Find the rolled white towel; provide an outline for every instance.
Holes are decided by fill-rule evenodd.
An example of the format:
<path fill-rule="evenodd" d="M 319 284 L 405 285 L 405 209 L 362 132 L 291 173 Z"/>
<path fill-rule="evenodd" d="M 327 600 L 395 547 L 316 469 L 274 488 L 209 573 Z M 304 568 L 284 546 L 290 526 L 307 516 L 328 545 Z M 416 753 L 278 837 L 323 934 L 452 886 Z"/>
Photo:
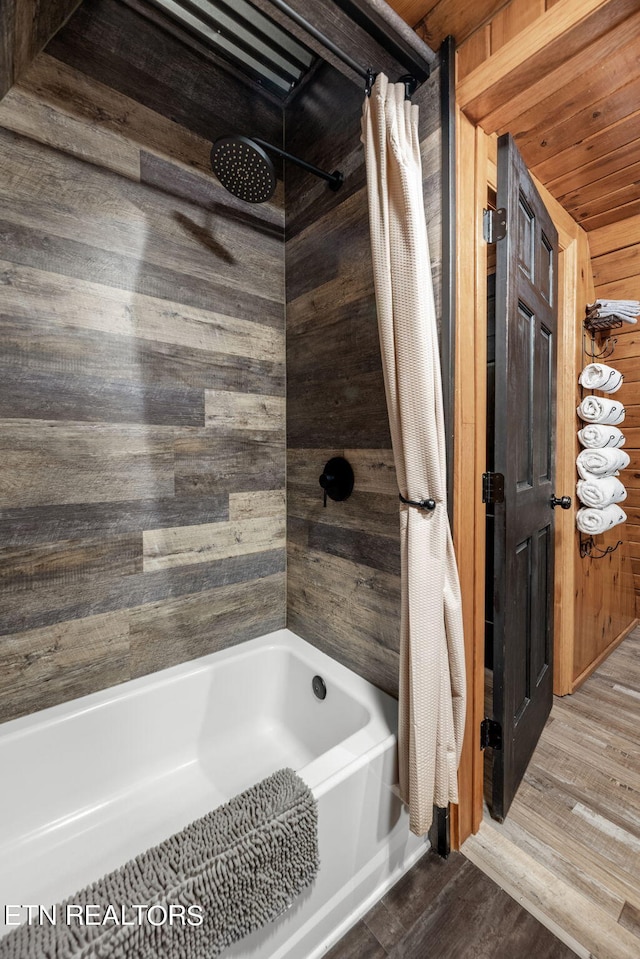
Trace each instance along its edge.
<path fill-rule="evenodd" d="M 592 448 L 618 448 L 624 446 L 626 439 L 618 427 L 595 424 L 589 424 L 582 428 L 577 434 L 579 440 L 583 447 Z"/>
<path fill-rule="evenodd" d="M 613 504 L 602 509 L 596 508 L 582 508 L 577 511 L 576 518 L 576 524 L 579 530 L 586 534 L 596 535 L 614 527 L 615 526 L 626 521 L 627 516 L 624 510 L 618 505 Z"/>
<path fill-rule="evenodd" d="M 626 468 L 629 464 L 630 460 L 629 454 L 620 449 L 585 449 L 580 452 L 576 460 L 577 468 L 581 478 L 589 480 L 595 476 L 610 476 L 616 474 L 618 470 Z"/>
<path fill-rule="evenodd" d="M 627 492 L 621 481 L 612 476 L 599 477 L 594 475 L 593 478 L 578 480 L 576 488 L 578 497 L 583 504 L 588 507 L 604 508 L 610 505 L 624 501 L 627 497 Z"/>
<path fill-rule="evenodd" d="M 622 403 L 607 398 L 590 395 L 584 398 L 577 408 L 578 416 L 584 421 L 592 423 L 600 423 L 616 425 L 622 422 L 625 417 L 625 409 Z"/>
<path fill-rule="evenodd" d="M 623 376 L 618 370 L 601 363 L 591 363 L 584 368 L 579 377 L 579 383 L 586 389 L 595 389 L 607 393 L 612 393 L 617 391 L 622 384 Z"/>

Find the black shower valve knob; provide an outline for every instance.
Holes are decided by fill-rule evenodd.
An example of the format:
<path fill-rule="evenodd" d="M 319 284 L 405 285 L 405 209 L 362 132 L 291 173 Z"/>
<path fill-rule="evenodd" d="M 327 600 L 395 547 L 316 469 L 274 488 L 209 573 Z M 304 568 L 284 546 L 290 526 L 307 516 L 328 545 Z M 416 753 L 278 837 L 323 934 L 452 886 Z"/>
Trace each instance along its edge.
<path fill-rule="evenodd" d="M 348 498 L 353 490 L 354 478 L 352 467 L 344 457 L 334 457 L 326 463 L 323 473 L 319 476 L 319 482 L 324 492 L 324 504 L 326 508 L 328 497 L 335 501 L 342 501 Z"/>
<path fill-rule="evenodd" d="M 326 509 L 327 503 L 327 492 L 330 486 L 332 486 L 335 481 L 335 477 L 331 474 L 324 472 L 319 478 L 319 482 L 324 492 L 324 500 L 323 505 Z"/>

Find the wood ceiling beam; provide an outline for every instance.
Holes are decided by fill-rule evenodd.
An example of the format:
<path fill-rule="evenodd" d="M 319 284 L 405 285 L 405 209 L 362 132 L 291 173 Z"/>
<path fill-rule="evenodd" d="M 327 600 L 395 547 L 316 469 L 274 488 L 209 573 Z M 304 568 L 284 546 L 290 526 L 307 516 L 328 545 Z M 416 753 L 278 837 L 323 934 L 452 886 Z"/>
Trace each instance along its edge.
<path fill-rule="evenodd" d="M 483 125 L 492 130 L 495 124 L 497 133 L 517 131 L 515 139 L 528 138 L 536 128 L 545 128 L 550 116 L 558 119 L 560 115 L 571 116 L 598 95 L 604 95 L 624 85 L 637 73 L 640 44 L 640 8 L 634 14 L 587 46 L 583 50 L 548 73 L 543 73 L 538 81 L 510 100 L 504 101 L 483 121 Z"/>
<path fill-rule="evenodd" d="M 525 100 L 530 100 L 529 107 L 553 92 L 553 72 L 573 57 L 577 57 L 593 43 L 638 11 L 638 0 L 561 0 L 527 29 L 526 45 L 519 36 L 512 39 L 487 60 L 460 81 L 457 90 L 458 102 L 465 113 L 472 121 L 482 125 L 488 133 L 495 132 L 505 120 L 500 114 L 500 107 L 520 96 L 520 114 L 526 107 Z"/>

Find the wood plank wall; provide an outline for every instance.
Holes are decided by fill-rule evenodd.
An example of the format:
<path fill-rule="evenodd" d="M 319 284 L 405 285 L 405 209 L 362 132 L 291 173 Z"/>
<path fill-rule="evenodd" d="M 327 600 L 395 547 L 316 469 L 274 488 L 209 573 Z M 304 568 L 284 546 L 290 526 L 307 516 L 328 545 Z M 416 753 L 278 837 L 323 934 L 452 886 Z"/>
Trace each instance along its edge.
<path fill-rule="evenodd" d="M 577 477 L 575 459 L 581 448 L 576 433 L 582 424 L 575 411 L 582 397 L 578 381 L 579 373 L 589 359 L 584 356 L 582 331 L 586 305 L 595 299 L 589 236 L 539 181 L 533 178 L 558 231 L 561 253 L 559 259 L 559 305 L 562 313 L 560 326 L 557 405 L 556 492 L 566 491 L 573 497 L 570 511 L 556 510 L 556 558 L 554 694 L 559 695 L 573 693 L 627 635 L 636 624 L 631 567 L 627 547 L 621 548 L 603 558 L 581 557 L 580 552 L 580 535 L 575 525 L 575 516 L 581 504 L 574 494 Z M 595 538 L 599 547 L 615 546 L 619 539 L 620 527 Z M 573 594 L 576 598 L 572 608 L 566 599 Z"/>
<path fill-rule="evenodd" d="M 312 87 L 286 112 L 286 148 L 327 169 L 342 169 L 346 184 L 335 194 L 297 170 L 287 169 L 286 201 L 288 594 L 288 624 L 295 631 L 388 692 L 397 695 L 400 597 L 399 568 L 398 494 L 388 424 L 376 320 L 360 127 L 363 93 L 327 66 Z M 413 99 L 420 104 L 425 193 L 434 277 L 439 313 L 441 257 L 439 74 L 437 70 Z M 327 459 L 344 454 L 354 467 L 355 487 L 352 496 L 341 504 L 329 500 L 325 510 L 318 480 Z"/>
<path fill-rule="evenodd" d="M 281 135 L 281 113 L 113 0 L 89 0 L 0 105 L 0 322 L 3 344 L 0 362 L 0 720 L 5 720 L 177 663 L 282 626 L 285 620 L 284 216 L 281 190 L 273 203 L 254 209 L 232 199 L 206 171 L 211 136 L 249 122 L 263 136 Z"/>
<path fill-rule="evenodd" d="M 626 438 L 625 448 L 631 458 L 630 466 L 620 476 L 628 491 L 628 497 L 623 506 L 628 516 L 628 523 L 611 531 L 615 536 L 614 543 L 619 538 L 624 539 L 630 555 L 635 588 L 636 616 L 640 616 L 640 334 L 635 326 L 625 326 L 612 334 L 618 340 L 614 353 L 607 362 L 624 373 L 624 382 L 618 395 L 625 405 L 627 412 L 623 428 Z M 634 216 L 615 224 L 593 231 L 589 235 L 596 295 L 608 299 L 640 299 L 640 216 Z"/>
<path fill-rule="evenodd" d="M 573 657 L 572 692 L 576 690 L 626 636 L 635 625 L 635 603 L 629 552 L 626 544 L 603 558 L 580 557 L 580 533 L 575 529 L 575 627 Z M 592 264 L 589 259 L 593 234 L 581 235 L 579 269 L 580 278 L 576 283 L 576 310 L 578 327 L 576 368 L 579 372 L 590 359 L 583 353 L 582 327 L 585 306 L 595 298 Z M 617 527 L 594 539 L 600 549 L 615 547 L 620 539 L 626 540 L 624 527 Z M 575 406 L 581 401 L 581 390 L 575 382 Z M 574 433 L 573 440 L 573 452 L 577 455 L 581 447 Z M 576 416 L 574 423 L 576 432 L 583 424 Z M 626 484 L 628 476 L 623 473 L 621 477 Z"/>
<path fill-rule="evenodd" d="M 10 88 L 26 71 L 35 57 L 70 16 L 81 0 L 49 0 L 45 3 L 34 0 L 4 0 L 0 5 L 0 100 Z"/>
<path fill-rule="evenodd" d="M 172 35 L 117 0 L 84 0 L 80 8 L 64 29 L 48 45 L 47 52 L 90 78 L 107 86 L 210 142 L 220 135 L 251 132 L 280 143 L 282 135 L 282 109 L 263 97 L 256 95 L 252 87 L 242 83 L 175 39 Z M 126 117 L 119 117 L 121 122 L 126 123 Z"/>
<path fill-rule="evenodd" d="M 446 24 L 458 41 L 458 79 L 461 80 L 546 12 L 557 4 L 560 0 L 511 0 L 505 4 L 502 0 L 488 0 L 493 9 L 487 9 L 487 16 L 481 21 L 472 17 L 462 31 L 454 29 L 455 25 L 451 20 Z M 428 28 L 429 20 L 427 16 L 423 30 Z"/>
<path fill-rule="evenodd" d="M 546 11 L 556 5 L 560 0 L 390 0 L 390 5 L 407 23 L 411 25 L 432 49 L 438 50 L 443 40 L 449 35 L 455 36 L 460 55 L 460 80 Z"/>

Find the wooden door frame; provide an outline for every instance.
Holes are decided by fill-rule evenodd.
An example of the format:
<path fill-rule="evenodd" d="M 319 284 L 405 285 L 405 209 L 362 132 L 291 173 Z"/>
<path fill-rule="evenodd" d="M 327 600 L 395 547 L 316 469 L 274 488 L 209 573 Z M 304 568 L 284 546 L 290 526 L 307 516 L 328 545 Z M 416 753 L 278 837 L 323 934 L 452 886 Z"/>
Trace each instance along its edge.
<path fill-rule="evenodd" d="M 486 550 L 485 531 L 485 509 L 481 496 L 481 477 L 486 468 L 487 251 L 483 236 L 482 212 L 487 203 L 488 189 L 496 189 L 496 139 L 474 125 L 458 109 L 456 121 L 457 183 L 456 242 L 457 246 L 454 444 L 454 501 L 453 534 L 458 560 L 462 595 L 468 698 L 465 738 L 459 772 L 459 805 L 452 807 L 451 826 L 452 848 L 459 848 L 468 836 L 478 831 L 483 815 L 484 756 L 480 748 L 480 723 L 484 715 L 484 618 Z M 539 182 L 535 183 L 558 231 L 559 252 L 558 305 L 556 495 L 571 495 L 575 501 L 574 425 L 575 421 L 575 385 L 581 344 L 579 340 L 578 305 L 580 242 L 587 243 L 583 231 Z M 561 695 L 571 691 L 573 661 L 575 556 L 575 503 L 570 510 L 558 514 L 555 535 L 555 576 L 554 692 Z"/>

